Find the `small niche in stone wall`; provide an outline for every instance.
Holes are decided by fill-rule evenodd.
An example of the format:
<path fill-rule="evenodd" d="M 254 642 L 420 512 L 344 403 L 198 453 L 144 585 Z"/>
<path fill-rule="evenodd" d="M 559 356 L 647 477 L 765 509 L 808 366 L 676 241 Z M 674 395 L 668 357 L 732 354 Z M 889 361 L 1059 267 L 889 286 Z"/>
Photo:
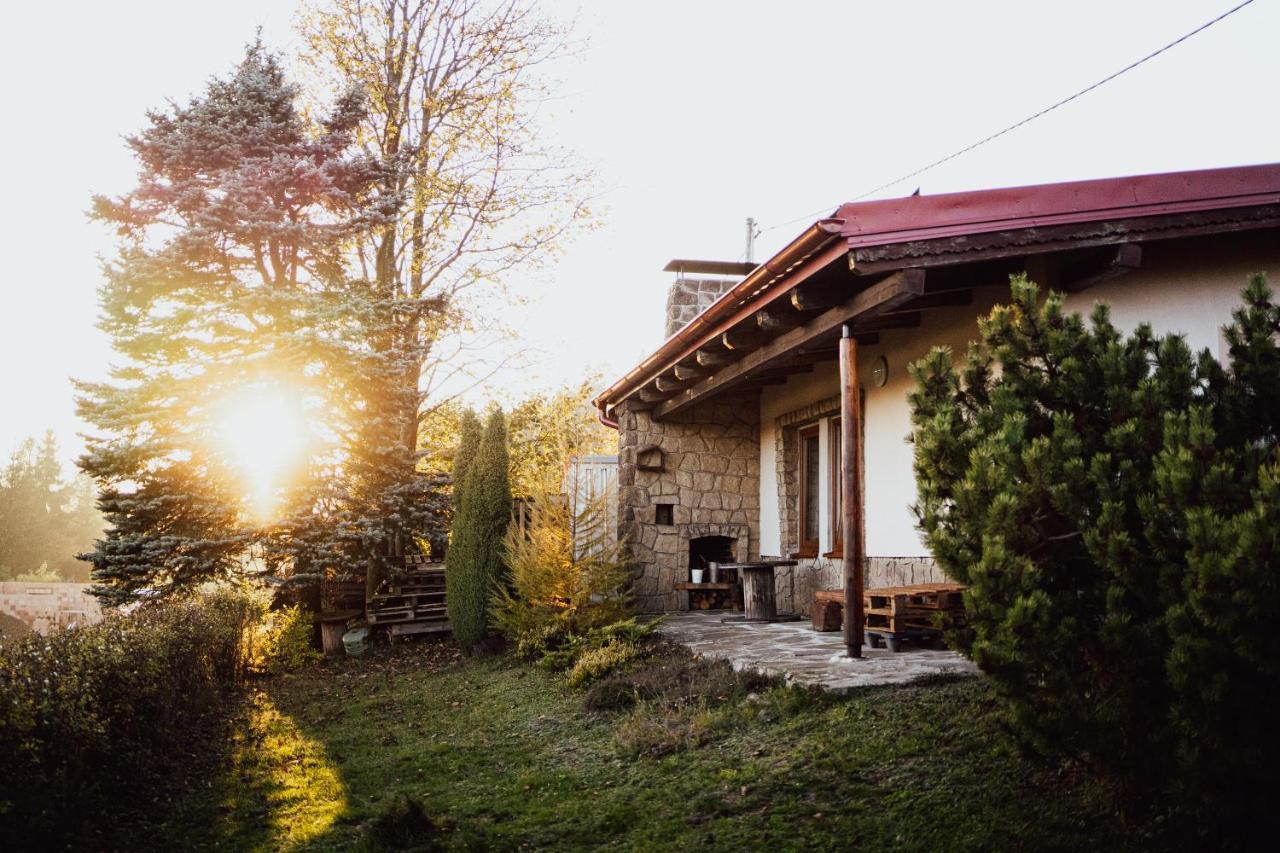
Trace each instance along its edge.
<path fill-rule="evenodd" d="M 655 525 L 674 525 L 673 508 L 673 504 L 667 503 L 659 503 L 655 505 Z"/>
<path fill-rule="evenodd" d="M 666 471 L 665 460 L 665 453 L 659 446 L 651 445 L 637 451 L 636 462 L 636 469 L 644 471 Z"/>

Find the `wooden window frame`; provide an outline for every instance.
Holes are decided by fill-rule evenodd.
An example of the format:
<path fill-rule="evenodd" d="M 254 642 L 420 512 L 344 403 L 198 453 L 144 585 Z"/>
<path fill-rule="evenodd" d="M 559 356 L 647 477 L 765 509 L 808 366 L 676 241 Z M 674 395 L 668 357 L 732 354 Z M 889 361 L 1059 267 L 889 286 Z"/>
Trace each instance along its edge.
<path fill-rule="evenodd" d="M 841 513 L 841 478 L 842 474 L 841 453 L 841 417 L 833 417 L 828 420 L 828 443 L 829 487 L 828 504 L 830 511 L 832 534 L 832 549 L 823 556 L 830 558 L 843 556 L 843 519 Z"/>
<path fill-rule="evenodd" d="M 819 546 L 821 535 L 821 526 L 819 521 L 815 539 L 805 540 L 805 522 L 809 507 L 809 502 L 818 496 L 811 496 L 807 487 L 808 455 L 807 447 L 809 439 L 819 439 L 819 424 L 814 423 L 797 429 L 797 448 L 798 460 L 797 477 L 798 505 L 797 528 L 798 552 L 793 556 L 807 558 L 817 557 L 819 553 Z M 819 443 L 819 485 L 821 481 L 821 451 Z"/>

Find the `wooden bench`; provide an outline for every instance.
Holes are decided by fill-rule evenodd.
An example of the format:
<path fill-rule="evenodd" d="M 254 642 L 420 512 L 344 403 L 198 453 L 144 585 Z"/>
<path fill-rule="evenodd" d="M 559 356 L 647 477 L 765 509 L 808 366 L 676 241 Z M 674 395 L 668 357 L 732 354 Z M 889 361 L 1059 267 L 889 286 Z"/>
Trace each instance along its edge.
<path fill-rule="evenodd" d="M 955 583 L 929 583 L 868 589 L 864 591 L 864 630 L 874 646 L 886 641 L 893 650 L 898 650 L 902 639 L 932 639 L 942 633 L 937 624 L 939 614 L 946 614 L 946 618 L 962 618 L 964 585 Z M 843 589 L 816 591 L 812 613 L 812 626 L 815 631 L 836 631 L 841 629 L 845 602 Z"/>

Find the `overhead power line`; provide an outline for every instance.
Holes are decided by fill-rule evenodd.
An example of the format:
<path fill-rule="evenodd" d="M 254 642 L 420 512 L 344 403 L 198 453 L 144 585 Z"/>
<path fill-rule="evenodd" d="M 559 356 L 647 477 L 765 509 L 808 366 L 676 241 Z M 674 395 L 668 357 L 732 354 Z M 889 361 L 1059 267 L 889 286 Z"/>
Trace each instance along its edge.
<path fill-rule="evenodd" d="M 931 170 L 1011 132 L 1085 95 L 1158 56 L 1252 4 L 1255 0 L 1245 0 L 1176 39 L 1088 86 L 1010 125 L 930 163 L 856 196 L 849 201 L 859 201 Z M 802 221 L 809 220 L 829 210 L 828 206 L 815 211 L 768 227 L 762 231 L 769 231 Z"/>

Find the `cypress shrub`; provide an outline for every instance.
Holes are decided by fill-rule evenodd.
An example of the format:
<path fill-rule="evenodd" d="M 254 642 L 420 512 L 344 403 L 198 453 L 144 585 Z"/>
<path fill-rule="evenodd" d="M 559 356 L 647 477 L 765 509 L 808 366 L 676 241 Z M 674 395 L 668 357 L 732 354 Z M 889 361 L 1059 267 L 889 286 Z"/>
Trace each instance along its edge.
<path fill-rule="evenodd" d="M 460 508 L 464 482 L 467 470 L 479 451 L 483 433 L 483 427 L 479 418 L 473 410 L 468 408 L 462 414 L 459 431 L 459 442 L 453 460 L 452 482 L 453 480 L 452 509 L 455 517 Z"/>
<path fill-rule="evenodd" d="M 503 575 L 503 541 L 511 518 L 512 502 L 509 480 L 509 460 L 506 422 L 502 410 L 495 409 L 488 418 L 478 450 L 466 470 L 458 512 L 455 516 L 451 546 L 446 556 L 446 593 L 448 610 L 454 636 L 465 651 L 471 651 L 488 633 L 487 612 L 490 597 Z"/>
<path fill-rule="evenodd" d="M 988 673 L 1005 699 L 1013 730 L 1034 748 L 1078 756 L 1154 801 L 1173 795 L 1201 822 L 1238 833 L 1276 822 L 1268 800 L 1280 786 L 1280 734 L 1271 721 L 1280 692 L 1280 637 L 1271 625 L 1280 603 L 1280 313 L 1262 276 L 1252 278 L 1226 332 L 1231 362 L 1224 369 L 1207 350 L 1195 357 L 1180 336 L 1155 337 L 1145 324 L 1126 337 L 1111 324 L 1106 306 L 1098 304 L 1089 323 L 1064 312 L 1062 294 L 1050 293 L 1041 305 L 1035 285 L 1015 278 L 1012 303 L 992 310 L 960 371 L 941 348 L 911 367 L 918 386 L 911 397 L 920 526 L 933 553 L 950 576 L 966 584 L 967 627 L 952 639 Z"/>

